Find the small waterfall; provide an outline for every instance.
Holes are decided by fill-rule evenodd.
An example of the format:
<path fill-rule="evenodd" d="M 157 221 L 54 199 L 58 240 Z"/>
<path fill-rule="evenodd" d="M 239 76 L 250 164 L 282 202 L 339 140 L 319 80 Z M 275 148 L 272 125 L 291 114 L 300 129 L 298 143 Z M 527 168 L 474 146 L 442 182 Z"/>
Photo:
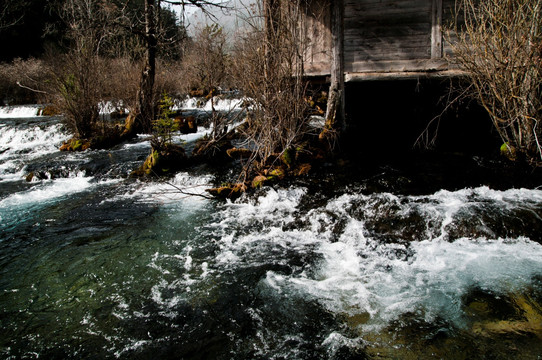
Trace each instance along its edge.
<path fill-rule="evenodd" d="M 40 110 L 42 106 L 40 105 L 22 105 L 18 106 L 4 106 L 0 107 L 0 119 L 13 118 L 30 118 L 38 116 Z"/>

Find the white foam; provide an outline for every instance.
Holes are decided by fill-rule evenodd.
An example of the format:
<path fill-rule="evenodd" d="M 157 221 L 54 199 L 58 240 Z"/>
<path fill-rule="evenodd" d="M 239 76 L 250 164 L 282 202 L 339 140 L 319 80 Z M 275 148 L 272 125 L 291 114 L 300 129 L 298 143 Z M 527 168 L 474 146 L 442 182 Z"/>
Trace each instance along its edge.
<path fill-rule="evenodd" d="M 211 100 L 202 101 L 200 98 L 195 98 L 187 97 L 182 103 L 176 106 L 175 110 L 191 110 L 212 111 L 213 104 L 212 104 Z M 214 109 L 218 111 L 224 111 L 241 110 L 245 99 L 230 99 L 217 98 L 213 99 L 214 105 Z"/>
<path fill-rule="evenodd" d="M 197 128 L 197 132 L 196 133 L 186 134 L 178 134 L 174 136 L 173 137 L 173 141 L 177 143 L 189 142 L 193 142 L 211 133 L 212 131 L 212 127 L 206 128 L 200 126 L 200 127 Z"/>
<path fill-rule="evenodd" d="M 132 199 L 139 202 L 148 203 L 160 203 L 166 205 L 180 205 L 185 206 L 188 204 L 195 206 L 205 203 L 207 194 L 205 190 L 211 187 L 213 176 L 209 175 L 200 176 L 192 175 L 186 172 L 179 172 L 174 178 L 164 182 L 139 182 L 126 193 L 118 195 L 112 199 L 104 200 L 105 201 L 116 201 L 119 199 Z"/>
<path fill-rule="evenodd" d="M 63 130 L 62 125 L 57 123 L 46 126 L 41 126 L 35 125 L 28 128 L 22 129 L 16 126 L 4 126 L 0 128 L 0 151 L 0 175 L 3 181 L 7 181 L 19 180 L 24 174 L 24 164 L 31 160 L 41 156 L 59 151 L 59 145 L 69 137 Z"/>
<path fill-rule="evenodd" d="M 232 208 L 235 213 L 234 217 L 235 221 L 244 222 L 250 222 L 256 219 L 267 219 L 279 214 L 284 221 L 280 222 L 285 222 L 292 218 L 291 215 L 297 210 L 297 206 L 301 198 L 306 193 L 306 189 L 302 188 L 297 188 L 281 189 L 277 190 L 269 188 L 265 195 L 247 203 L 231 203 L 227 206 Z M 232 219 L 229 215 L 228 218 Z"/>
<path fill-rule="evenodd" d="M 377 330 L 408 313 L 416 313 L 431 321 L 438 317 L 448 320 L 459 327 L 463 326 L 463 315 L 461 311 L 461 297 L 471 289 L 477 287 L 499 293 L 507 293 L 528 286 L 534 275 L 542 273 L 542 246 L 527 239 L 522 238 L 511 240 L 483 240 L 463 239 L 450 243 L 442 241 L 412 242 L 413 255 L 407 259 L 401 252 L 396 256 L 397 245 L 391 247 L 362 240 L 357 244 L 350 245 L 343 242 L 322 244 L 320 250 L 324 258 L 316 278 L 307 276 L 290 277 L 269 272 L 266 280 L 271 287 L 278 288 L 283 292 L 292 291 L 305 293 L 325 306 L 329 311 L 345 315 L 368 314 L 371 320 L 361 326 L 366 330 Z"/>
<path fill-rule="evenodd" d="M 37 117 L 39 110 L 41 106 L 39 105 L 23 105 L 19 106 L 6 106 L 0 107 L 0 119 L 15 118 L 28 118 Z"/>
<path fill-rule="evenodd" d="M 466 325 L 461 306 L 461 298 L 475 287 L 503 294 L 527 288 L 532 282 L 533 276 L 542 275 L 542 245 L 524 237 L 512 238 L 462 238 L 447 242 L 448 227 L 462 217 L 470 217 L 469 208 L 490 204 L 491 209 L 539 208 L 542 203 L 542 190 L 514 189 L 501 192 L 481 187 L 456 191 L 441 191 L 429 196 L 399 196 L 391 194 L 346 194 L 328 202 L 324 207 L 314 209 L 302 216 L 308 227 L 304 230 L 293 230 L 300 200 L 306 193 L 305 189 L 268 190 L 267 194 L 251 202 L 225 205 L 222 213 L 223 219 L 216 227 L 215 234 L 220 235 L 220 252 L 215 259 L 221 267 L 232 267 L 269 261 L 269 256 L 281 256 L 274 253 L 281 248 L 287 253 L 316 252 L 318 261 L 301 272 L 289 275 L 269 270 L 263 283 L 278 296 L 297 294 L 317 301 L 330 312 L 347 316 L 366 314 L 368 321 L 358 326 L 365 331 L 378 330 L 410 313 L 429 321 L 439 317 L 460 327 Z M 366 229 L 366 222 L 396 214 L 408 215 L 411 211 L 422 215 L 428 229 L 419 233 L 419 238 L 412 241 L 383 242 Z M 342 225 L 339 234 L 334 228 L 340 220 Z M 274 250 L 273 255 L 265 255 L 270 247 Z"/>
<path fill-rule="evenodd" d="M 80 172 L 73 177 L 50 180 L 45 180 L 25 191 L 15 193 L 0 201 L 0 210 L 7 210 L 19 207 L 24 207 L 30 205 L 38 205 L 43 203 L 47 203 L 70 194 L 81 192 L 86 190 L 94 185 L 92 177 L 85 177 L 84 172 Z M 118 180 L 107 180 L 95 184 L 101 185 L 118 182 Z"/>
<path fill-rule="evenodd" d="M 112 113 L 120 110 L 125 112 L 126 114 L 130 111 L 122 105 L 122 103 L 118 104 L 118 105 L 110 101 L 103 101 L 98 104 L 99 114 L 103 116 L 104 115 L 109 115 Z"/>
<path fill-rule="evenodd" d="M 0 154 L 1 157 L 5 157 L 12 153 L 27 150 L 32 150 L 32 152 L 37 152 L 42 151 L 49 152 L 53 150 L 58 150 L 58 145 L 68 138 L 68 134 L 63 131 L 62 125 L 57 123 L 45 128 L 38 126 L 37 125 L 26 129 L 21 129 L 18 127 L 5 126 L 0 129 L 0 143 L 3 149 L 7 149 L 4 153 Z"/>

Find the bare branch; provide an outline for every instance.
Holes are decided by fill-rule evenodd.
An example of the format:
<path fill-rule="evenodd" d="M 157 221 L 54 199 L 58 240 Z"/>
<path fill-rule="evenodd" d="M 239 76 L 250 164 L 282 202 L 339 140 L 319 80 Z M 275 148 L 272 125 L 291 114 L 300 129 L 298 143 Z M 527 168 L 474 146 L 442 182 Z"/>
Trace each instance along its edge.
<path fill-rule="evenodd" d="M 30 87 L 23 85 L 18 81 L 15 83 L 20 87 L 31 91 L 36 93 L 47 94 L 49 94 L 45 91 L 39 90 L 30 88 Z"/>
<path fill-rule="evenodd" d="M 489 0 L 482 1 L 474 0 L 460 0 L 456 9 L 456 23 L 448 30 L 448 34 L 457 34 L 458 42 L 452 42 L 455 58 L 467 73 L 479 101 L 489 114 L 497 131 L 511 152 L 521 154 L 532 163 L 541 163 L 537 159 L 542 152 L 539 139 L 542 134 L 537 122 L 542 116 L 542 99 L 541 95 L 542 81 L 542 34 L 540 28 L 542 21 L 542 0 L 511 0 L 507 1 Z M 461 13 L 463 21 L 459 21 Z"/>

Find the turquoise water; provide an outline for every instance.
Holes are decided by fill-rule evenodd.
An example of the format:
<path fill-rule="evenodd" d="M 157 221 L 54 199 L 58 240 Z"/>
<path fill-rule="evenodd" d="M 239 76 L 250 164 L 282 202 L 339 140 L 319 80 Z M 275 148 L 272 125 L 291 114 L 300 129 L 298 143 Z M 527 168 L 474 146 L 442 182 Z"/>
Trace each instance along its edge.
<path fill-rule="evenodd" d="M 407 182 L 415 178 L 397 177 L 397 169 L 382 169 L 380 177 L 355 175 L 344 181 L 333 183 L 340 176 L 324 175 L 278 188 L 266 188 L 231 204 L 183 194 L 178 191 L 200 194 L 218 178 L 214 171 L 199 168 L 179 173 L 167 182 L 131 180 L 127 175 L 147 156 L 150 146 L 144 136 L 111 150 L 70 154 L 57 152 L 58 144 L 67 137 L 58 119 L 32 117 L 0 120 L 0 260 L 0 357 L 9 358 L 340 359 L 466 358 L 471 359 L 539 359 L 542 353 L 542 190 L 521 188 L 497 189 L 482 185 L 409 194 L 387 185 Z M 31 171 L 37 175 L 29 182 L 24 179 Z M 374 192 L 376 184 L 385 188 Z"/>

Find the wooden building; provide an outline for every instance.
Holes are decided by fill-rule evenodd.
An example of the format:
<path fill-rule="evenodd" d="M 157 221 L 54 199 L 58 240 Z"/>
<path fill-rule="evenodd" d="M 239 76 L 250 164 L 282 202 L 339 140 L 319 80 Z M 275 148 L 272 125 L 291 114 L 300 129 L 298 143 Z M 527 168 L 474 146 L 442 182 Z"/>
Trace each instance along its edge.
<path fill-rule="evenodd" d="M 325 129 L 320 136 L 333 142 L 333 134 L 341 133 L 354 137 L 353 144 L 362 143 L 373 152 L 400 154 L 395 149 L 410 149 L 436 116 L 440 119 L 437 127 L 444 136 L 439 136 L 440 148 L 458 149 L 458 144 L 466 148 L 494 140 L 485 124 L 491 125 L 489 121 L 483 121 L 487 115 L 481 107 L 469 104 L 453 113 L 442 114 L 444 105 L 440 102 L 448 93 L 449 78 L 465 75 L 453 62 L 453 52 L 443 25 L 454 23 L 456 0 L 303 0 L 303 17 L 301 21 L 307 42 L 304 46 L 304 72 L 311 82 L 322 84 L 330 83 Z"/>
<path fill-rule="evenodd" d="M 452 20 L 455 0 L 309 0 L 306 5 L 305 22 L 308 42 L 305 54 L 305 67 L 307 76 L 330 76 L 337 67 L 342 67 L 345 82 L 381 79 L 414 78 L 420 76 L 451 75 L 455 73 L 446 58 L 451 55 L 450 47 L 443 37 L 442 24 Z"/>

